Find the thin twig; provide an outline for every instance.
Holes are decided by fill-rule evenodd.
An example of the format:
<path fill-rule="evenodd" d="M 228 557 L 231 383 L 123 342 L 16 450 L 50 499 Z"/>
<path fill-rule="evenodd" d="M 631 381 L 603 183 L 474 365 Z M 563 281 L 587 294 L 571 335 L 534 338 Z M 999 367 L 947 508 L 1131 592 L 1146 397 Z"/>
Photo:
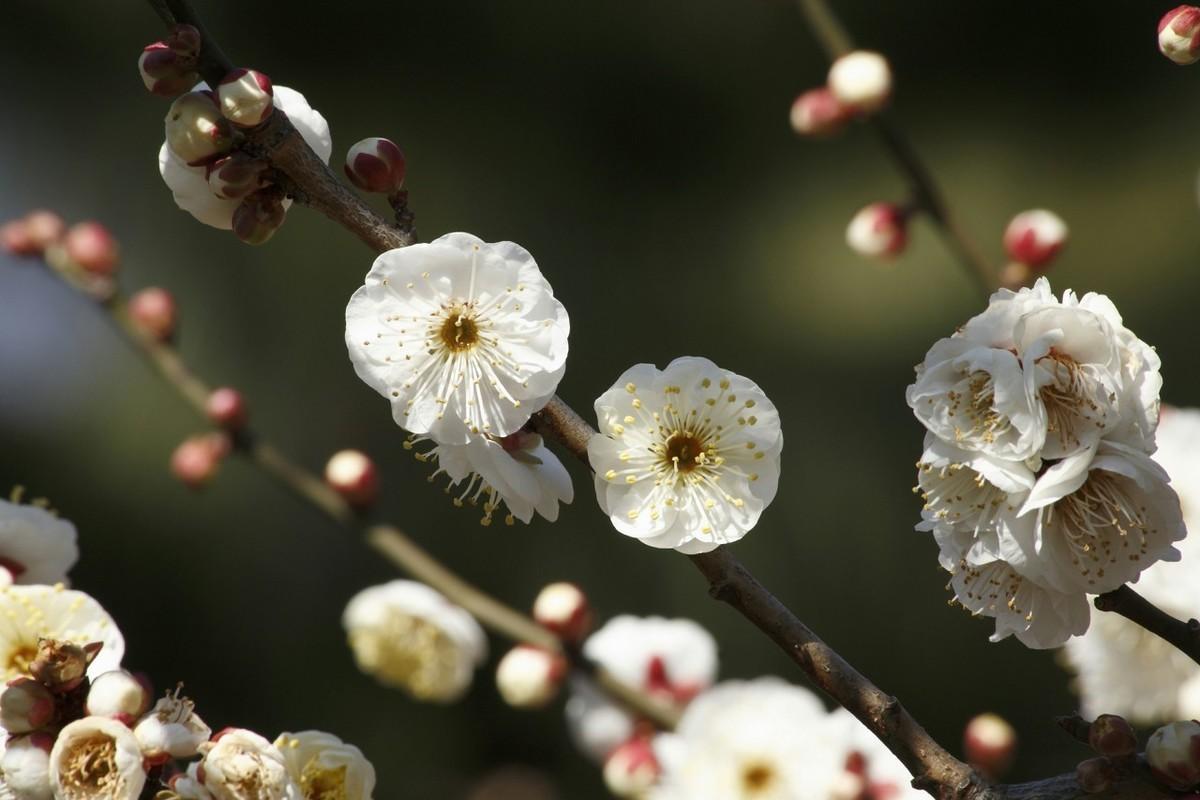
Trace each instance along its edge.
<path fill-rule="evenodd" d="M 1093 603 L 1098 610 L 1117 613 L 1170 643 L 1200 664 L 1200 621 L 1193 619 L 1186 621 L 1178 620 L 1155 606 L 1139 594 L 1131 586 L 1125 585 L 1113 591 L 1096 596 Z"/>

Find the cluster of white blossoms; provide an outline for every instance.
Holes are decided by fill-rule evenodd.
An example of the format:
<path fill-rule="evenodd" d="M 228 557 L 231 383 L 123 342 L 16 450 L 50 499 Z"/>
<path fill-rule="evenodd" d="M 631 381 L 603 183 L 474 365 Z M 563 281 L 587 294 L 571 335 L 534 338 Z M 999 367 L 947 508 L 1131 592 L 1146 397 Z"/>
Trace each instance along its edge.
<path fill-rule="evenodd" d="M 1200 667 L 1180 650 L 1118 614 L 1094 612 L 1091 625 L 1085 635 L 1067 641 L 1064 658 L 1078 675 L 1077 687 L 1081 697 L 1083 714 L 1090 718 L 1102 713 L 1119 714 L 1136 723 L 1158 723 L 1184 719 L 1200 719 Z M 1200 531 L 1200 409 L 1163 408 L 1157 433 L 1158 448 L 1153 458 L 1172 476 L 1172 486 L 1179 495 L 1187 529 Z M 1191 534 L 1178 545 L 1183 557 L 1178 563 L 1159 562 L 1145 570 L 1138 584 L 1138 592 L 1157 607 L 1178 618 L 1189 619 L 1200 616 L 1200 534 Z"/>
<path fill-rule="evenodd" d="M 507 506 L 506 522 L 529 521 L 534 512 L 555 520 L 559 502 L 569 503 L 574 495 L 566 471 L 538 437 L 524 430 L 531 416 L 551 400 L 564 373 L 568 348 L 569 318 L 528 251 L 511 242 L 487 243 L 467 233 L 450 233 L 430 242 L 385 252 L 374 261 L 363 286 L 353 294 L 346 311 L 346 342 L 357 376 L 391 402 L 395 423 L 415 435 L 409 446 L 428 441 L 431 448 L 420 455 L 435 461 L 448 477 L 459 501 L 483 504 L 483 520 L 486 525 L 502 505 Z"/>
<path fill-rule="evenodd" d="M 660 371 L 651 363 L 632 366 L 594 403 L 600 432 L 589 441 L 588 456 L 594 470 L 597 500 L 618 531 L 656 548 L 672 548 L 687 554 L 704 553 L 742 538 L 755 524 L 777 491 L 783 442 L 779 416 L 773 404 L 753 381 L 721 368 L 706 358 L 680 357 Z"/>
<path fill-rule="evenodd" d="M 1080 298 L 1068 291 L 1056 299 L 1044 277 L 1032 288 L 994 293 L 986 310 L 931 348 L 907 393 L 908 403 L 927 430 L 919 471 L 919 488 L 925 503 L 918 529 L 933 533 L 958 602 L 971 612 L 996 618 L 995 641 L 1012 634 L 1030 648 L 1056 647 L 1089 628 L 1088 595 L 1106 592 L 1132 581 L 1156 561 L 1179 559 L 1173 544 L 1185 535 L 1179 502 L 1163 469 L 1153 461 L 1161 379 L 1157 354 L 1127 329 L 1109 298 L 1092 292 Z"/>

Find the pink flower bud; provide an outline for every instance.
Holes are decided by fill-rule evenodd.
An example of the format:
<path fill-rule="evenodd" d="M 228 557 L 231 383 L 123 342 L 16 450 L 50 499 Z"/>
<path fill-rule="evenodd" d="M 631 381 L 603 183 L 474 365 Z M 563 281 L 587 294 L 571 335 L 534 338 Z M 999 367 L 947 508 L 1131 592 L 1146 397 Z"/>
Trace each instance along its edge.
<path fill-rule="evenodd" d="M 1080 788 L 1086 793 L 1093 794 L 1107 791 L 1118 778 L 1115 768 L 1107 758 L 1099 757 L 1086 760 L 1078 764 L 1076 776 Z"/>
<path fill-rule="evenodd" d="M 198 76 L 194 69 L 194 61 L 190 64 L 164 42 L 155 42 L 144 49 L 138 60 L 138 68 L 146 89 L 157 96 L 172 97 L 185 93 L 198 82 Z"/>
<path fill-rule="evenodd" d="M 212 163 L 208 170 L 208 180 L 210 187 L 217 196 L 226 199 L 240 199 L 263 186 L 263 173 L 266 168 L 266 163 L 238 150 L 227 156 L 223 157 Z"/>
<path fill-rule="evenodd" d="M 64 221 L 58 214 L 47 210 L 36 210 L 29 213 L 24 220 L 27 234 L 39 251 L 44 251 L 46 247 L 59 241 L 64 235 L 66 228 Z"/>
<path fill-rule="evenodd" d="M 206 404 L 206 412 L 209 418 L 215 424 L 229 430 L 237 430 L 245 424 L 247 416 L 246 404 L 242 394 L 234 388 L 228 387 L 221 387 L 211 393 Z"/>
<path fill-rule="evenodd" d="M 887 258 L 902 252 L 907 243 L 907 216 L 903 209 L 893 204 L 880 202 L 871 204 L 860 210 L 852 219 L 846 231 L 846 240 L 851 249 L 860 254 L 872 257 Z"/>
<path fill-rule="evenodd" d="M 131 674 L 123 670 L 115 670 L 99 675 L 90 685 L 85 704 L 85 710 L 88 715 L 135 720 L 147 711 L 150 705 L 150 696 L 144 684 Z"/>
<path fill-rule="evenodd" d="M 1187 791 L 1200 786 L 1200 721 L 1180 721 L 1163 726 L 1154 732 L 1147 742 L 1145 755 L 1152 772 L 1157 779 L 1176 791 Z"/>
<path fill-rule="evenodd" d="M 259 245 L 268 241 L 282 225 L 286 218 L 286 212 L 279 192 L 273 188 L 256 191 L 248 195 L 235 210 L 232 219 L 232 229 L 241 241 L 253 245 Z"/>
<path fill-rule="evenodd" d="M 80 267 L 86 271 L 100 276 L 110 276 L 116 273 L 118 262 L 119 249 L 116 241 L 104 226 L 97 222 L 85 221 L 72 226 L 65 235 L 64 246 L 67 256 Z"/>
<path fill-rule="evenodd" d="M 533 616 L 538 623 L 556 634 L 564 641 L 573 644 L 581 643 L 591 630 L 593 617 L 587 597 L 576 585 L 565 582 L 558 582 L 547 585 L 540 591 L 533 605 Z"/>
<path fill-rule="evenodd" d="M 84 680 L 87 668 L 102 648 L 102 643 L 98 642 L 89 643 L 82 646 L 68 642 L 42 638 L 38 643 L 37 653 L 29 668 L 32 677 L 54 693 L 62 694 L 77 688 Z"/>
<path fill-rule="evenodd" d="M 229 440 L 224 434 L 210 433 L 191 436 L 180 444 L 173 453 L 170 460 L 170 468 L 175 477 L 191 489 L 199 489 L 208 483 L 216 474 L 222 461 L 230 450 Z"/>
<path fill-rule="evenodd" d="M 661 773 L 661 768 L 655 756 L 650 741 L 641 737 L 635 737 L 618 746 L 606 759 L 603 769 L 603 776 L 607 787 L 614 796 L 621 798 L 634 798 L 641 797 L 655 785 Z"/>
<path fill-rule="evenodd" d="M 173 296 L 163 288 L 150 287 L 134 293 L 128 302 L 127 311 L 130 318 L 143 333 L 158 342 L 167 342 L 173 337 L 177 324 L 177 309 Z"/>
<path fill-rule="evenodd" d="M 966 759 L 970 765 L 991 779 L 999 778 L 1010 767 L 1015 755 L 1017 740 L 1016 732 L 1010 724 L 1000 716 L 993 713 L 984 713 L 974 717 L 965 725 L 963 740 L 963 748 Z"/>
<path fill-rule="evenodd" d="M 202 39 L 199 30 L 190 24 L 175 24 L 169 31 L 165 43 L 182 58 L 194 64 L 200 53 L 202 45 Z"/>
<path fill-rule="evenodd" d="M 1034 269 L 1041 269 L 1054 259 L 1065 244 L 1068 237 L 1068 230 L 1064 221 L 1057 215 L 1050 211 L 1042 209 L 1035 209 L 1019 213 L 1010 222 L 1005 231 L 1003 239 L 1004 247 L 1011 258 Z"/>
<path fill-rule="evenodd" d="M 1158 25 L 1158 45 L 1162 54 L 1177 64 L 1188 65 L 1200 60 L 1200 9 L 1194 6 L 1182 5 L 1164 14 Z"/>
<path fill-rule="evenodd" d="M 17 256 L 28 256 L 41 254 L 41 250 L 28 227 L 25 219 L 9 221 L 0 227 L 0 246 L 5 252 Z"/>
<path fill-rule="evenodd" d="M 404 182 L 406 171 L 406 159 L 399 147 L 387 138 L 373 137 L 359 141 L 349 149 L 344 165 L 344 171 L 351 182 L 362 191 L 390 194 L 400 189 Z"/>
<path fill-rule="evenodd" d="M 1137 740 L 1136 735 L 1130 724 L 1122 717 L 1110 714 L 1104 714 L 1097 717 L 1089 726 L 1089 745 L 1098 753 L 1104 756 L 1117 757 L 1132 755 L 1137 752 Z"/>
<path fill-rule="evenodd" d="M 790 116 L 791 125 L 796 134 L 818 137 L 831 135 L 841 130 L 849 119 L 853 117 L 854 111 L 839 101 L 827 87 L 818 87 L 805 92 L 798 96 L 791 107 Z"/>
<path fill-rule="evenodd" d="M 39 682 L 29 677 L 19 677 L 9 681 L 0 693 L 0 726 L 9 734 L 27 733 L 44 727 L 55 718 L 56 704 L 53 694 Z"/>
<path fill-rule="evenodd" d="M 228 120 L 241 127 L 254 127 L 265 121 L 273 112 L 273 88 L 269 77 L 260 72 L 239 68 L 226 75 L 218 86 L 218 98 L 221 112 Z"/>
<path fill-rule="evenodd" d="M 868 51 L 854 51 L 839 58 L 833 63 L 828 73 L 827 86 L 839 102 L 857 111 L 868 112 L 876 110 L 884 105 L 890 97 L 892 82 L 891 72 L 887 60 L 879 53 Z"/>
<path fill-rule="evenodd" d="M 336 491 L 352 506 L 363 507 L 373 504 L 377 497 L 379 485 L 378 472 L 372 460 L 362 452 L 355 450 L 343 450 L 331 457 L 325 468 L 325 479 L 328 485 Z"/>
<path fill-rule="evenodd" d="M 232 146 L 233 140 L 228 121 L 222 115 L 217 103 L 209 92 L 190 92 L 179 97 L 174 101 L 165 119 L 165 131 L 168 147 L 176 156 L 190 165 L 201 165 L 228 151 Z"/>
<path fill-rule="evenodd" d="M 520 645 L 510 650 L 498 663 L 496 675 L 497 688 L 503 700 L 513 708 L 530 709 L 542 708 L 556 697 L 567 672 L 567 664 L 562 655 L 525 645 Z"/>

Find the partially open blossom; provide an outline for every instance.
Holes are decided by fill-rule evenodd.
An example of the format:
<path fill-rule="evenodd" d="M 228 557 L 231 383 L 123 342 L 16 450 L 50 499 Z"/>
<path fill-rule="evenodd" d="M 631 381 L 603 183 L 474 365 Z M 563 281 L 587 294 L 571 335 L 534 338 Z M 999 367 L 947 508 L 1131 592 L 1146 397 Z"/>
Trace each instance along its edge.
<path fill-rule="evenodd" d="M 1117 771 L 1109 759 L 1102 757 L 1086 759 L 1077 765 L 1076 774 L 1076 779 L 1081 789 L 1086 793 L 1095 794 L 1107 791 L 1118 779 Z"/>
<path fill-rule="evenodd" d="M 149 706 L 150 698 L 145 684 L 125 670 L 115 670 L 98 675 L 89 688 L 86 701 L 86 710 L 89 715 L 107 717 L 121 717 L 123 721 L 131 722 L 144 713 Z"/>
<path fill-rule="evenodd" d="M 887 258 L 898 254 L 903 251 L 907 243 L 907 215 L 903 209 L 893 203 L 877 202 L 860 209 L 851 220 L 846 231 L 846 242 L 851 249 L 864 256 L 879 258 Z"/>
<path fill-rule="evenodd" d="M 654 752 L 651 741 L 647 737 L 635 736 L 615 749 L 605 760 L 603 768 L 603 777 L 606 786 L 615 797 L 636 800 L 645 797 L 647 792 L 657 783 L 662 771 Z"/>
<path fill-rule="evenodd" d="M 840 102 L 829 88 L 823 86 L 806 91 L 798 96 L 791 107 L 789 119 L 793 130 L 800 135 L 813 136 L 826 136 L 838 132 L 854 115 L 854 110 Z"/>
<path fill-rule="evenodd" d="M 186 697 L 181 697 L 178 687 L 174 692 L 170 692 L 156 702 L 155 706 L 133 725 L 133 732 L 144 755 L 150 762 L 158 762 L 171 758 L 188 758 L 197 754 L 202 744 L 208 740 L 213 732 L 194 711 L 194 703 Z"/>
<path fill-rule="evenodd" d="M 130 318 L 141 331 L 156 341 L 163 342 L 170 341 L 175 332 L 177 323 L 177 308 L 173 295 L 166 290 L 158 287 L 149 287 L 133 294 L 128 301 L 127 310 Z"/>
<path fill-rule="evenodd" d="M 888 101 L 892 86 L 892 75 L 887 61 L 880 53 L 859 50 L 839 57 L 832 65 L 828 73 L 827 86 L 839 102 L 857 111 L 868 112 L 878 109 Z"/>
<path fill-rule="evenodd" d="M 246 402 L 241 392 L 231 387 L 221 387 L 212 391 L 206 401 L 205 411 L 210 420 L 215 424 L 229 430 L 237 430 L 245 424 L 247 417 Z"/>
<path fill-rule="evenodd" d="M 222 157 L 207 168 L 207 180 L 213 194 L 220 199 L 239 200 L 264 186 L 263 174 L 267 166 L 265 162 L 240 151 L 236 151 L 226 156 Z"/>
<path fill-rule="evenodd" d="M 1188 65 L 1200 60 L 1200 7 L 1182 5 L 1166 13 L 1160 20 L 1158 27 L 1158 43 L 1160 51 L 1169 59 L 1180 65 Z"/>
<path fill-rule="evenodd" d="M 357 375 L 391 402 L 395 423 L 414 434 L 426 434 L 439 444 L 466 445 L 479 434 L 502 437 L 516 432 L 551 399 L 565 370 L 569 322 L 567 314 L 529 252 L 511 242 L 487 243 L 467 233 L 450 233 L 430 242 L 387 251 L 375 260 L 363 286 L 353 294 L 346 311 L 346 344 Z"/>
<path fill-rule="evenodd" d="M 193 761 L 188 766 L 186 772 L 174 774 L 167 780 L 167 784 L 178 800 L 214 800 L 214 796 L 204 785 L 199 776 L 200 761 Z"/>
<path fill-rule="evenodd" d="M 66 233 L 63 243 L 67 256 L 80 267 L 90 273 L 98 275 L 109 276 L 115 273 L 118 265 L 119 248 L 116 241 L 105 227 L 97 222 L 88 221 L 75 224 Z"/>
<path fill-rule="evenodd" d="M 595 487 L 599 504 L 619 532 L 653 547 L 672 548 L 687 554 L 702 553 L 741 539 L 754 527 L 777 491 L 783 440 L 778 412 L 762 390 L 751 380 L 721 368 L 706 358 L 680 357 L 660 371 L 653 364 L 640 364 L 628 369 L 595 403 L 599 433 L 588 443 L 588 458 L 595 472 Z"/>
<path fill-rule="evenodd" d="M 254 127 L 265 121 L 273 112 L 273 88 L 269 77 L 258 71 L 240 68 L 226 75 L 218 86 L 217 93 L 220 110 L 226 119 L 241 127 Z"/>
<path fill-rule="evenodd" d="M 23 800 L 50 800 L 54 797 L 50 774 L 50 756 L 55 740 L 54 734 L 42 732 L 9 737 L 5 743 L 0 761 L 0 771 L 3 775 L 3 785 L 12 793 L 8 796 Z"/>
<path fill-rule="evenodd" d="M 376 774 L 373 766 L 358 748 L 329 733 L 313 730 L 294 733 L 284 732 L 276 739 L 275 744 L 283 756 L 289 776 L 298 787 L 302 800 L 371 800 L 376 781 Z"/>
<path fill-rule="evenodd" d="M 1003 237 L 1004 246 L 1009 257 L 1034 269 L 1044 269 L 1057 255 L 1065 245 L 1068 237 L 1068 229 L 1064 221 L 1054 212 L 1043 209 L 1034 209 L 1019 213 L 1009 222 Z"/>
<path fill-rule="evenodd" d="M 107 718 L 88 716 L 70 723 L 59 732 L 50 755 L 50 776 L 56 800 L 137 800 L 146 782 L 141 753 L 132 732 L 121 722 Z"/>
<path fill-rule="evenodd" d="M 460 697 L 470 686 L 475 669 L 486 656 L 486 639 L 482 630 L 470 614 L 424 584 L 406 580 L 395 580 L 388 583 L 367 588 L 353 597 L 344 611 L 343 624 L 359 668 L 384 684 L 405 690 L 417 699 L 436 702 L 450 702 Z"/>
<path fill-rule="evenodd" d="M 66 226 L 61 216 L 49 210 L 40 209 L 32 211 L 24 217 L 24 222 L 27 233 L 35 247 L 42 251 L 47 247 L 63 238 L 66 231 Z"/>
<path fill-rule="evenodd" d="M 1161 727 L 1154 732 L 1147 741 L 1145 755 L 1152 772 L 1157 779 L 1176 791 L 1188 791 L 1200 786 L 1200 721 L 1179 721 Z"/>
<path fill-rule="evenodd" d="M 283 194 L 272 186 L 252 192 L 243 199 L 234 210 L 231 222 L 232 230 L 241 241 L 253 245 L 260 245 L 269 241 L 285 221 L 287 208 Z"/>
<path fill-rule="evenodd" d="M 16 584 L 43 584 L 50 585 L 65 582 L 67 573 L 78 559 L 77 533 L 73 524 L 36 505 L 26 505 L 0 500 L 0 585 Z"/>
<path fill-rule="evenodd" d="M 7 620 L 7 624 L 0 628 L 0 677 L 6 680 L 29 673 L 39 657 L 39 644 L 44 641 L 48 644 L 74 645 L 90 650 L 84 664 L 88 676 L 94 677 L 119 667 L 124 653 L 124 640 L 113 619 L 93 598 L 82 592 L 64 589 L 61 584 L 53 586 L 11 586 L 0 588 L 0 612 Z"/>
<path fill-rule="evenodd" d="M 21 734 L 37 730 L 45 726 L 53 720 L 56 709 L 55 698 L 49 690 L 33 678 L 22 676 L 9 680 L 0 692 L 0 727 L 9 734 Z"/>
<path fill-rule="evenodd" d="M 972 718 L 965 727 L 963 737 L 964 754 L 969 764 L 994 780 L 1007 771 L 1015 756 L 1017 741 L 1016 731 L 1005 719 L 994 713 L 983 713 Z"/>
<path fill-rule="evenodd" d="M 362 507 L 372 505 L 378 496 L 379 484 L 378 470 L 370 457 L 360 451 L 347 449 L 335 453 L 327 463 L 324 471 L 326 483 L 343 497 L 351 505 Z"/>
<path fill-rule="evenodd" d="M 165 119 L 166 141 L 172 153 L 191 166 L 200 165 L 229 150 L 233 143 L 231 130 L 211 92 L 205 91 L 194 91 L 176 98 Z"/>
<path fill-rule="evenodd" d="M 170 470 L 175 477 L 191 489 L 200 489 L 215 477 L 224 458 L 228 455 L 230 448 L 229 438 L 224 433 L 203 433 L 186 438 L 173 452 L 170 461 Z"/>
<path fill-rule="evenodd" d="M 103 648 L 103 643 L 98 641 L 79 644 L 74 642 L 43 637 L 38 640 L 36 655 L 30 664 L 27 671 L 33 678 L 56 694 L 65 694 L 74 690 L 83 684 L 84 680 L 96 672 L 89 673 L 89 666 Z"/>
<path fill-rule="evenodd" d="M 398 191 L 403 186 L 406 170 L 406 159 L 399 147 L 389 139 L 378 137 L 372 137 L 357 142 L 348 151 L 344 165 L 344 171 L 351 182 L 362 191 L 381 193 L 392 193 Z"/>
<path fill-rule="evenodd" d="M 562 655 L 531 646 L 518 645 L 503 656 L 497 666 L 496 685 L 503 700 L 513 708 L 532 709 L 544 707 L 556 697 L 567 671 L 567 663 Z"/>
<path fill-rule="evenodd" d="M 205 753 L 199 772 L 206 788 L 219 800 L 300 800 L 299 789 L 289 775 L 284 757 L 277 747 L 260 735 L 245 729 L 225 729 L 216 735 L 213 742 L 205 746 Z"/>
<path fill-rule="evenodd" d="M 586 596 L 580 588 L 574 584 L 566 582 L 557 582 L 545 586 L 536 597 L 532 609 L 533 617 L 539 624 L 553 632 L 566 642 L 578 644 L 590 633 L 593 617 L 590 605 Z"/>

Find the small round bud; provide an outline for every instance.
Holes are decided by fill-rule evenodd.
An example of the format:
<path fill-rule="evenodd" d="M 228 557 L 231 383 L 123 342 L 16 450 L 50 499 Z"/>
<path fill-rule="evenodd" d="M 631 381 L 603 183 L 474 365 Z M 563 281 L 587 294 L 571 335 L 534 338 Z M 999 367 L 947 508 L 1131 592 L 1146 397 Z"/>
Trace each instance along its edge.
<path fill-rule="evenodd" d="M 17 256 L 24 256 L 39 255 L 41 251 L 31 233 L 24 219 L 9 221 L 0 227 L 0 245 L 6 253 Z"/>
<path fill-rule="evenodd" d="M 1011 258 L 1027 265 L 1033 269 L 1044 269 L 1057 255 L 1066 243 L 1068 236 L 1068 229 L 1064 221 L 1057 215 L 1050 211 L 1042 209 L 1035 209 L 1019 213 L 1011 220 L 1006 229 L 1003 238 L 1004 247 Z"/>
<path fill-rule="evenodd" d="M 963 747 L 966 759 L 970 765 L 991 779 L 999 778 L 1010 767 L 1014 758 L 1017 745 L 1017 733 L 1006 720 L 994 713 L 984 713 L 974 717 L 964 726 Z"/>
<path fill-rule="evenodd" d="M 215 390 L 210 394 L 206 403 L 206 412 L 210 420 L 215 424 L 228 430 L 235 430 L 240 428 L 245 424 L 247 417 L 247 409 L 243 395 L 235 389 L 230 387 L 222 387 Z"/>
<path fill-rule="evenodd" d="M 173 296 L 163 288 L 150 287 L 141 290 L 132 295 L 128 302 L 127 310 L 130 318 L 143 333 L 156 341 L 167 342 L 173 337 L 177 324 L 177 308 Z"/>
<path fill-rule="evenodd" d="M 175 24 L 169 31 L 165 43 L 182 58 L 194 64 L 200 53 L 202 45 L 201 34 L 197 28 L 188 24 Z"/>
<path fill-rule="evenodd" d="M 55 735 L 40 732 L 9 738 L 5 745 L 4 752 L 0 759 L 0 766 L 6 787 L 14 796 L 23 800 L 50 800 L 53 796 L 50 774 L 50 756 L 55 740 Z"/>
<path fill-rule="evenodd" d="M 859 211 L 852 219 L 846 231 L 846 241 L 850 248 L 861 255 L 880 258 L 887 258 L 902 252 L 907 243 L 907 217 L 904 210 L 894 204 L 881 202 L 868 205 Z"/>
<path fill-rule="evenodd" d="M 558 582 L 547 585 L 538 593 L 533 605 L 533 617 L 541 625 L 556 634 L 566 642 L 574 644 L 581 643 L 591 630 L 593 617 L 587 597 L 576 585 L 566 582 Z"/>
<path fill-rule="evenodd" d="M 38 643 L 37 653 L 29 668 L 32 677 L 54 693 L 62 694 L 77 688 L 84 680 L 87 668 L 102 648 L 102 642 L 89 643 L 81 646 L 68 642 L 42 638 Z"/>
<path fill-rule="evenodd" d="M 180 444 L 173 453 L 170 460 L 170 467 L 172 474 L 189 488 L 198 489 L 207 484 L 216 474 L 222 461 L 228 453 L 230 448 L 229 440 L 224 434 L 208 433 L 190 437 Z"/>
<path fill-rule="evenodd" d="M 403 185 L 406 172 L 406 159 L 399 147 L 389 139 L 377 137 L 360 140 L 350 148 L 345 159 L 344 170 L 348 178 L 355 186 L 364 191 L 389 194 L 399 190 Z"/>
<path fill-rule="evenodd" d="M 615 749 L 606 759 L 603 769 L 603 775 L 606 786 L 613 795 L 619 798 L 634 798 L 643 797 L 656 783 L 661 773 L 661 768 L 655 756 L 650 742 L 643 738 L 637 737 L 625 742 Z"/>
<path fill-rule="evenodd" d="M 55 718 L 56 704 L 53 694 L 39 682 L 29 677 L 19 677 L 9 681 L 0 693 L 0 725 L 8 734 L 18 734 L 31 732 L 47 725 Z"/>
<path fill-rule="evenodd" d="M 1145 751 L 1146 759 L 1155 777 L 1175 791 L 1187 791 L 1200 786 L 1200 721 L 1179 721 L 1161 727 L 1150 736 Z"/>
<path fill-rule="evenodd" d="M 29 213 L 24 220 L 27 233 L 34 245 L 41 251 L 63 238 L 66 228 L 64 221 L 58 214 L 47 210 L 36 210 Z"/>
<path fill-rule="evenodd" d="M 214 98 L 207 92 L 190 92 L 179 97 L 174 101 L 165 119 L 165 131 L 168 147 L 176 156 L 190 165 L 200 165 L 228 151 L 232 146 L 233 140 L 228 121 L 223 117 Z"/>
<path fill-rule="evenodd" d="M 1179 65 L 1190 65 L 1200 59 L 1200 9 L 1194 6 L 1182 5 L 1165 14 L 1160 20 L 1158 27 L 1158 47 L 1164 56 Z"/>
<path fill-rule="evenodd" d="M 67 232 L 63 242 L 67 256 L 80 267 L 86 271 L 97 275 L 108 276 L 115 274 L 118 264 L 119 248 L 116 241 L 104 226 L 94 221 L 85 221 L 72 226 Z"/>
<path fill-rule="evenodd" d="M 839 58 L 833 63 L 828 74 L 827 83 L 829 89 L 839 102 L 857 111 L 868 112 L 876 110 L 884 105 L 890 97 L 892 82 L 891 70 L 886 59 L 879 53 L 868 51 L 854 51 Z"/>
<path fill-rule="evenodd" d="M 1132 755 L 1137 752 L 1137 737 L 1129 722 L 1122 717 L 1110 714 L 1104 714 L 1097 717 L 1091 724 L 1088 730 L 1089 745 L 1099 754 L 1110 757 L 1119 757 Z"/>
<path fill-rule="evenodd" d="M 496 684 L 502 699 L 512 707 L 524 709 L 536 709 L 544 707 L 556 697 L 567 671 L 566 660 L 560 655 L 530 646 L 520 645 L 510 650 L 498 663 L 496 675 Z"/>
<path fill-rule="evenodd" d="M 841 130 L 854 113 L 852 109 L 841 103 L 827 87 L 819 87 L 805 92 L 798 96 L 791 107 L 790 122 L 793 129 L 797 134 L 816 137 L 829 136 Z"/>
<path fill-rule="evenodd" d="M 145 685 L 131 674 L 123 670 L 114 670 L 100 675 L 92 682 L 86 698 L 85 708 L 87 715 L 106 717 L 118 717 L 124 715 L 128 719 L 135 719 L 145 713 L 150 703 L 150 697 Z"/>
<path fill-rule="evenodd" d="M 1086 760 L 1078 764 L 1076 775 L 1079 786 L 1086 793 L 1093 794 L 1107 791 L 1118 778 L 1115 768 L 1107 758 L 1099 757 Z"/>
<path fill-rule="evenodd" d="M 280 193 L 273 188 L 256 191 L 248 195 L 235 210 L 232 219 L 232 229 L 241 241 L 253 245 L 259 245 L 268 241 L 282 225 L 286 218 L 286 211 L 283 206 Z"/>
<path fill-rule="evenodd" d="M 156 95 L 167 97 L 174 97 L 188 91 L 198 80 L 198 74 L 166 42 L 155 42 L 145 48 L 139 58 L 138 63 L 139 73 L 147 90 Z"/>
<path fill-rule="evenodd" d="M 220 109 L 225 118 L 241 127 L 255 127 L 268 119 L 273 110 L 273 88 L 269 77 L 258 71 L 239 68 L 226 75 L 219 84 L 217 92 Z"/>
<path fill-rule="evenodd" d="M 378 472 L 372 460 L 362 452 L 355 450 L 343 450 L 331 457 L 325 468 L 325 479 L 328 485 L 336 491 L 351 505 L 361 507 L 371 505 L 377 497 L 379 485 Z"/>
<path fill-rule="evenodd" d="M 214 162 L 208 169 L 208 180 L 210 187 L 216 196 L 226 199 L 240 199 L 261 188 L 263 183 L 263 173 L 267 165 L 262 161 L 254 158 L 243 152 L 236 151 L 227 156 L 223 157 Z"/>

